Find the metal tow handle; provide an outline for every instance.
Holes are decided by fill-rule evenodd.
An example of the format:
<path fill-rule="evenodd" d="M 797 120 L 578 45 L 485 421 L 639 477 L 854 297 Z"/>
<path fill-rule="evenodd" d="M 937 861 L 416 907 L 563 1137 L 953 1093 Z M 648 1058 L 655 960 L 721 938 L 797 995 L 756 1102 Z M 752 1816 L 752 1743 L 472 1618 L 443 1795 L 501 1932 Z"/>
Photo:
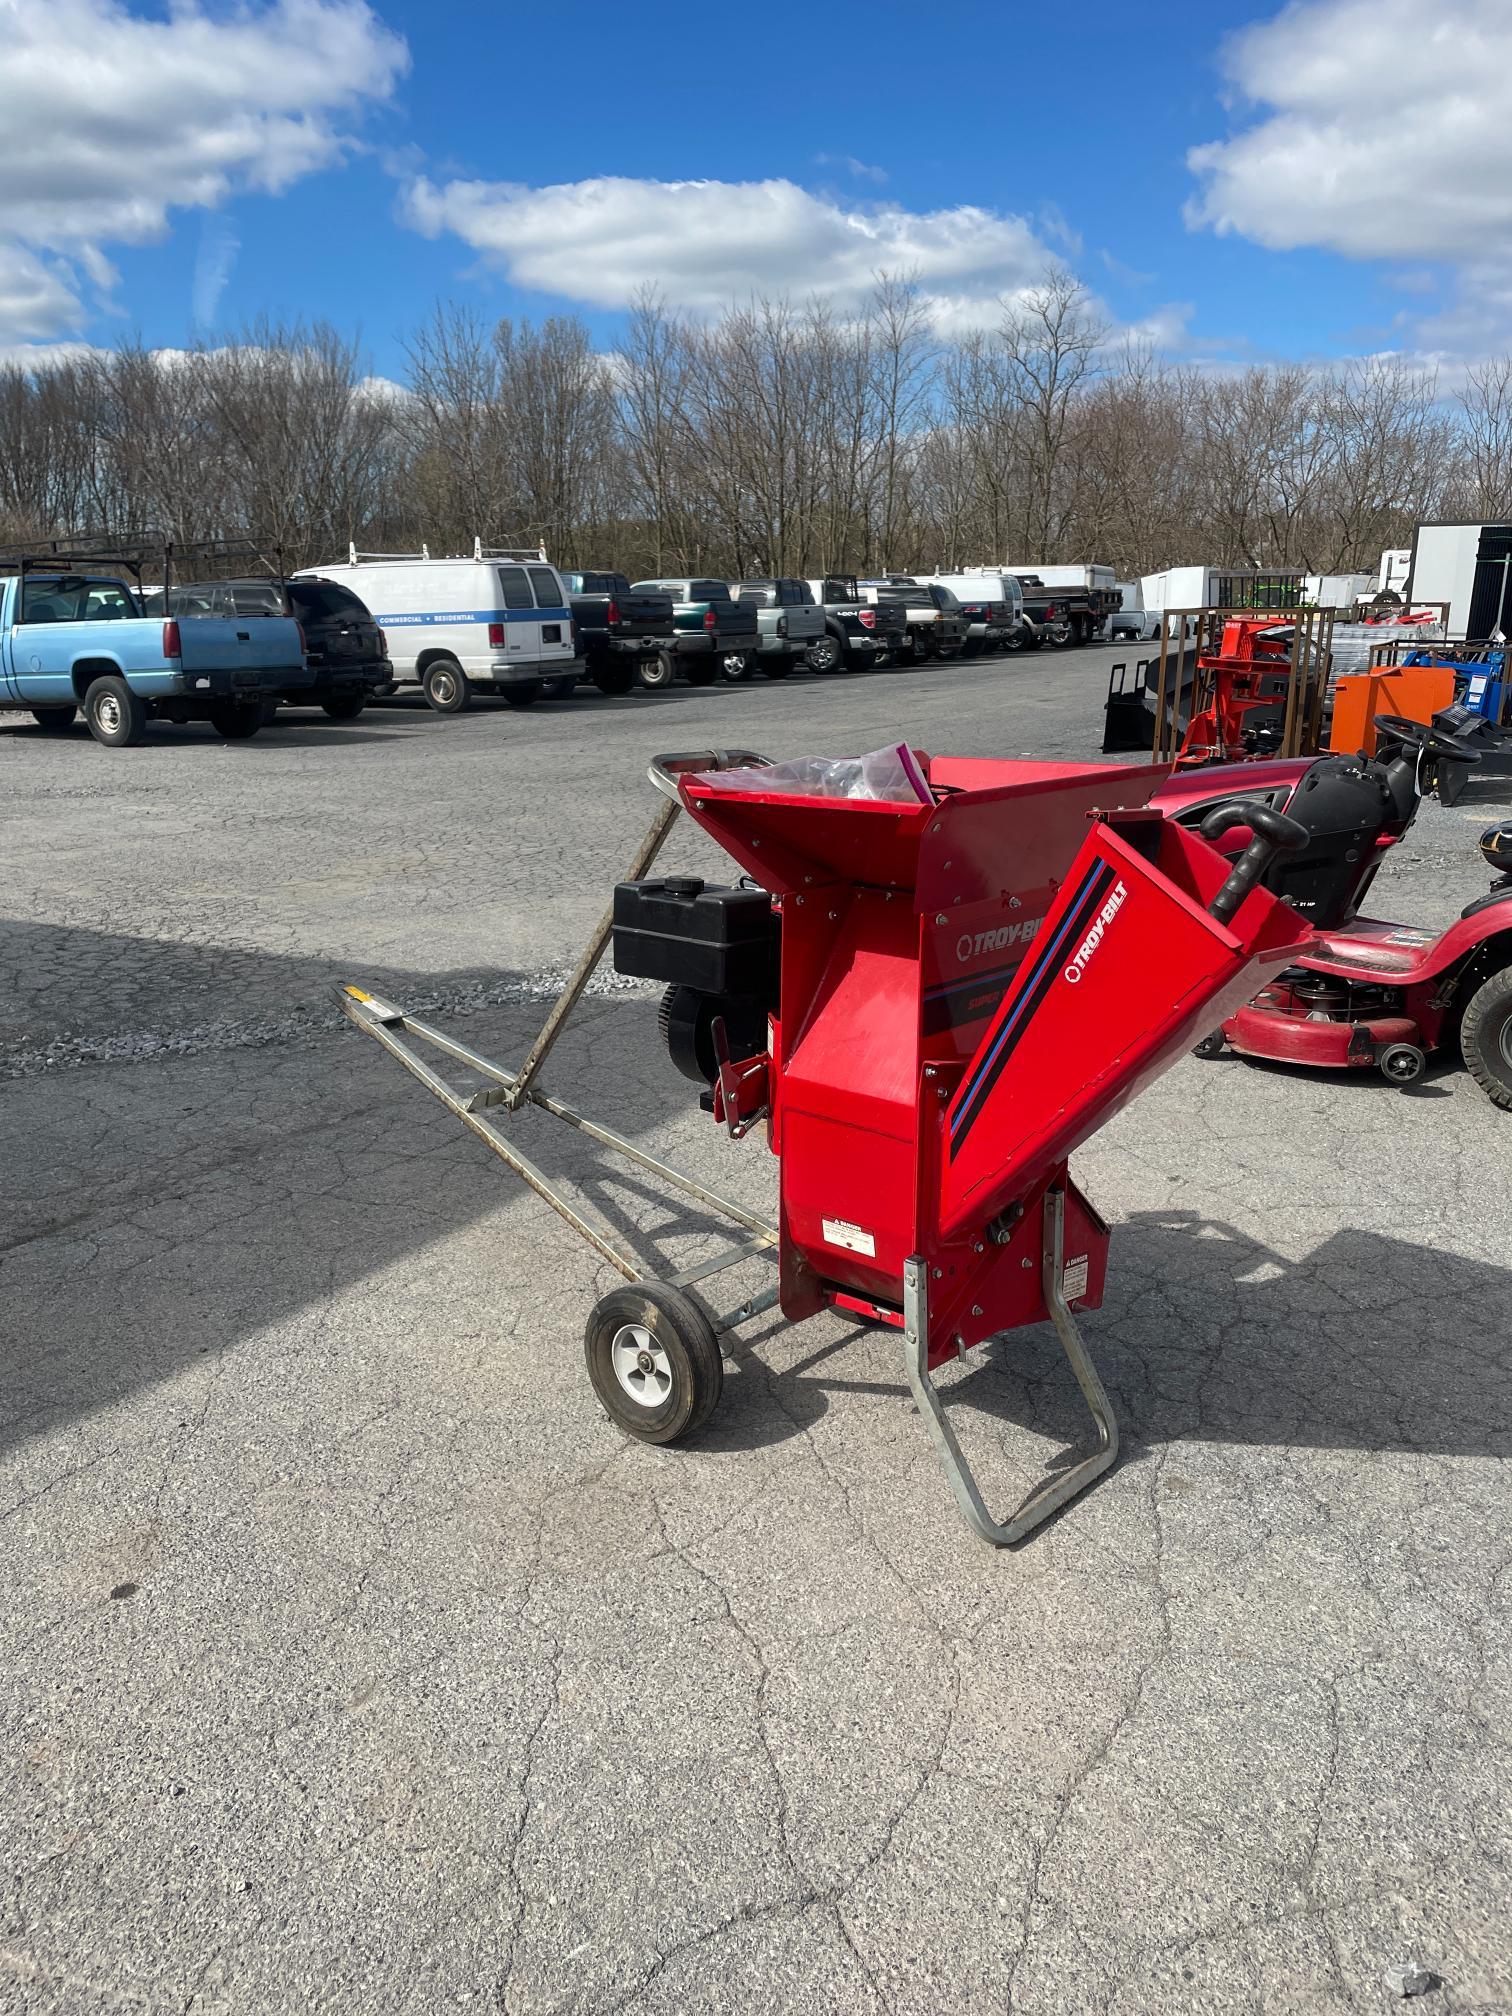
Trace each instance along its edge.
<path fill-rule="evenodd" d="M 1296 820 L 1260 802 L 1251 800 L 1231 800 L 1215 808 L 1202 821 L 1199 829 L 1202 837 L 1212 843 L 1237 824 L 1251 827 L 1253 838 L 1209 905 L 1209 914 L 1221 923 L 1228 924 L 1250 891 L 1257 885 L 1277 852 L 1295 852 L 1306 845 L 1311 836 L 1308 829 Z"/>
<path fill-rule="evenodd" d="M 677 778 L 689 774 L 750 766 L 770 767 L 771 759 L 752 751 L 732 749 L 662 754 L 653 758 L 648 770 L 649 779 L 658 790 L 677 802 Z"/>

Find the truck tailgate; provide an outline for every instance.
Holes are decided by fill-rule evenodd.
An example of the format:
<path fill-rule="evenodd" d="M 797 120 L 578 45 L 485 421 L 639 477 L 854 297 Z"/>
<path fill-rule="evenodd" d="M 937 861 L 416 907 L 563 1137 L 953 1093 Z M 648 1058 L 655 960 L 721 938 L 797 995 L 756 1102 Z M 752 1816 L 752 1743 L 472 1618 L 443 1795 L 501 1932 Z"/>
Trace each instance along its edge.
<path fill-rule="evenodd" d="M 228 618 L 205 616 L 179 619 L 184 672 L 300 670 L 305 658 L 298 624 L 289 617 Z"/>

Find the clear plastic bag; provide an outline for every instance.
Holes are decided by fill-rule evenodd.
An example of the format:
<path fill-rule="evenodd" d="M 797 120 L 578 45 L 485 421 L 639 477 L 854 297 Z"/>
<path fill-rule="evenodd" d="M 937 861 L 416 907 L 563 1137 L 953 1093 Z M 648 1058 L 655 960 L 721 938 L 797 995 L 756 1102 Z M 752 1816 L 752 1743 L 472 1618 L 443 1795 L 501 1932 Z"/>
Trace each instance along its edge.
<path fill-rule="evenodd" d="M 777 793 L 781 795 L 931 805 L 935 803 L 918 756 L 902 742 L 858 757 L 808 757 L 767 765 L 700 773 L 698 781 L 702 787 L 720 791 Z"/>

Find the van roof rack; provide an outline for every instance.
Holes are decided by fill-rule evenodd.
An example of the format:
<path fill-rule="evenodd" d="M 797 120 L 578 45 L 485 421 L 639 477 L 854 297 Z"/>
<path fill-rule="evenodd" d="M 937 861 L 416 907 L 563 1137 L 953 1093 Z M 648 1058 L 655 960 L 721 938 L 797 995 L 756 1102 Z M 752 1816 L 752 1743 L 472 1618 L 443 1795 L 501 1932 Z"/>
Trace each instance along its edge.
<path fill-rule="evenodd" d="M 545 546 L 539 542 L 533 546 L 484 546 L 480 537 L 475 537 L 473 555 L 474 560 L 493 559 L 503 559 L 548 564 Z"/>
<path fill-rule="evenodd" d="M 428 561 L 432 558 L 428 545 L 423 545 L 418 552 L 360 551 L 353 541 L 349 546 L 349 565 L 356 566 L 369 562 L 400 561 Z"/>

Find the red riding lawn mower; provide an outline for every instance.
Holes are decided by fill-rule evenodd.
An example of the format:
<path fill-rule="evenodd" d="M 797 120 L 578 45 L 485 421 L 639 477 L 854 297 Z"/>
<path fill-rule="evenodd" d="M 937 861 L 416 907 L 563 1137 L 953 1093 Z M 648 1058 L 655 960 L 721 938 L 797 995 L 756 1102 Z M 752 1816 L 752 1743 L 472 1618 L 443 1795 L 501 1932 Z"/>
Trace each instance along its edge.
<path fill-rule="evenodd" d="M 1307 952 L 1205 1038 L 1195 1054 L 1213 1058 L 1230 1049 L 1243 1056 L 1324 1068 L 1377 1069 L 1394 1084 L 1409 1085 L 1421 1076 L 1429 1053 L 1458 1045 L 1466 1066 L 1495 1105 L 1512 1111 L 1512 825 L 1489 828 L 1479 843 L 1498 880 L 1441 932 L 1359 916 L 1359 909 L 1387 849 L 1399 842 L 1417 812 L 1425 771 L 1440 762 L 1473 763 L 1478 757 L 1470 740 L 1435 724 L 1377 716 L 1377 757 L 1336 755 L 1177 769 L 1150 801 L 1230 854 L 1263 844 L 1270 860 L 1260 880 L 1309 922 L 1315 937 Z"/>

